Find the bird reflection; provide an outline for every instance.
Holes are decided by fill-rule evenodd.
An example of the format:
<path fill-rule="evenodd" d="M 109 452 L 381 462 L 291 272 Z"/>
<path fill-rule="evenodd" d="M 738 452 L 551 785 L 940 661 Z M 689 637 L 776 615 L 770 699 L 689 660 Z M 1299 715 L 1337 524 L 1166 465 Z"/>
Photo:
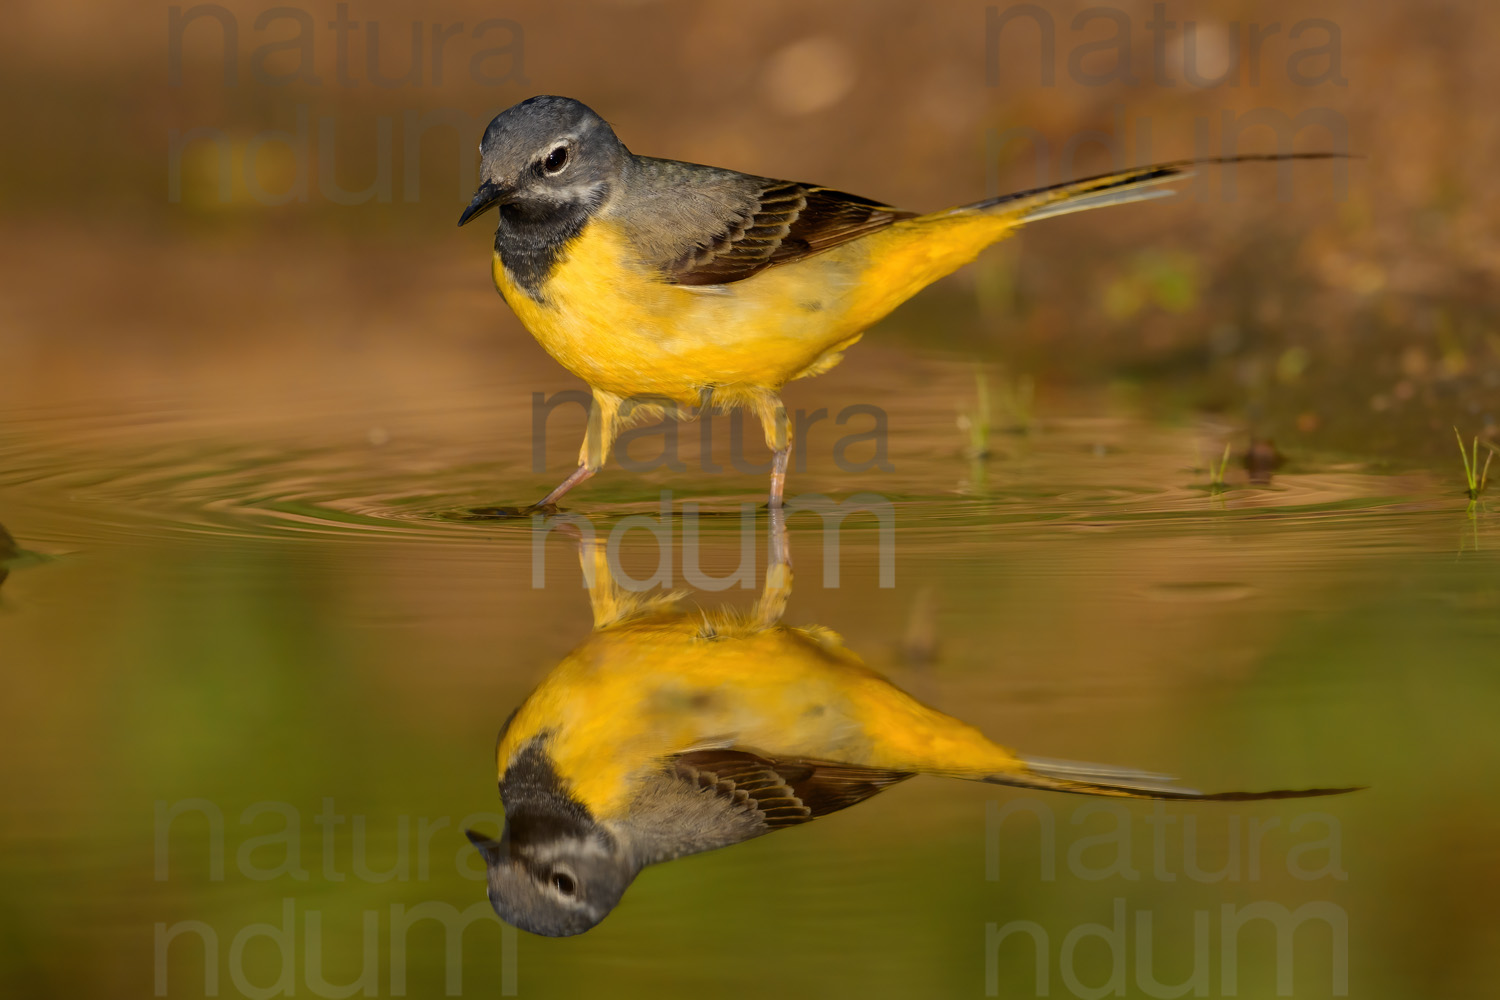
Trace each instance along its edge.
<path fill-rule="evenodd" d="M 790 626 L 780 622 L 793 582 L 782 511 L 772 510 L 772 557 L 764 588 L 752 611 L 688 610 L 672 598 L 632 595 L 615 584 L 602 543 L 583 543 L 580 555 L 589 584 L 594 620 L 592 635 L 559 663 L 504 724 L 496 752 L 506 826 L 500 841 L 468 832 L 487 863 L 489 898 L 502 920 L 548 937 L 578 934 L 595 926 L 614 908 L 632 880 L 647 865 L 744 841 L 852 806 L 920 773 L 1038 789 L 1135 798 L 1237 800 L 1334 794 L 1350 788 L 1207 794 L 1170 785 L 1165 777 L 1132 770 L 1025 757 L 990 740 L 975 728 L 919 702 L 862 663 L 837 634 L 817 626 Z"/>

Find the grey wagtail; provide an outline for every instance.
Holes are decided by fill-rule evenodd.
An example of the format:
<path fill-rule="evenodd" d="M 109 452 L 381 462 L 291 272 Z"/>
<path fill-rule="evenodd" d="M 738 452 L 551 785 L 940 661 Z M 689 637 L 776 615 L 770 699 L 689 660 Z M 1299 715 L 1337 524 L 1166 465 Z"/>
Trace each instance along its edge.
<path fill-rule="evenodd" d="M 667 599 L 630 594 L 614 583 L 601 541 L 582 549 L 594 613 L 593 634 L 555 666 L 506 722 L 497 744 L 497 766 L 506 827 L 499 841 L 468 831 L 487 864 L 489 899 L 502 920 L 537 934 L 566 937 L 591 929 L 611 911 L 643 866 L 736 843 L 845 809 L 919 773 L 1046 790 L 1135 798 L 1235 801 L 1337 794 L 1354 788 L 1208 793 L 1172 786 L 1164 776 L 1117 768 L 1024 757 L 987 739 L 979 730 L 915 700 L 866 665 L 829 629 L 780 624 L 791 584 L 782 510 L 771 510 L 776 555 L 757 608 L 749 616 L 720 610 L 686 612 Z"/>
<path fill-rule="evenodd" d="M 1164 163 L 1079 180 L 921 215 L 829 188 L 632 154 L 600 115 L 575 99 L 538 95 L 495 116 L 481 139 L 480 187 L 458 222 L 462 225 L 498 206 L 492 270 L 495 285 L 525 326 L 556 360 L 591 386 L 593 403 L 578 468 L 535 506 L 550 505 L 601 468 L 620 429 L 650 416 L 688 417 L 705 406 L 752 409 L 774 454 L 769 505 L 781 506 L 792 438 L 778 392 L 787 381 L 828 371 L 869 327 L 928 284 L 952 272 L 1025 224 L 1052 216 L 1170 195 L 1156 185 L 1189 177 L 1191 163 L 1334 157 L 1321 153 L 1233 157 Z"/>

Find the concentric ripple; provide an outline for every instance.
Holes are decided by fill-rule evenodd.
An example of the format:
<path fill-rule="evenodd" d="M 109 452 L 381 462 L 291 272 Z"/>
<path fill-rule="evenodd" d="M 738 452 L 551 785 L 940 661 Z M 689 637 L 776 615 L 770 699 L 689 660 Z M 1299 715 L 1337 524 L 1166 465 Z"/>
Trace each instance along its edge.
<path fill-rule="evenodd" d="M 486 532 L 513 532 L 530 520 L 491 516 L 496 505 L 520 505 L 544 493 L 565 470 L 534 471 L 515 443 L 478 442 L 441 430 L 393 437 L 379 428 L 364 428 L 350 410 L 304 414 L 299 424 L 217 425 L 161 404 L 125 414 L 80 410 L 5 414 L 0 423 L 0 491 L 13 502 L 47 507 L 65 545 L 101 536 L 146 538 L 185 533 L 243 538 L 311 536 L 352 539 L 377 535 L 465 543 Z M 813 454 L 807 471 L 792 474 L 791 494 L 891 503 L 905 536 L 941 547 L 963 543 L 950 529 L 979 525 L 1093 532 L 1221 519 L 1343 519 L 1440 511 L 1460 504 L 1421 475 L 1383 476 L 1345 467 L 1289 471 L 1267 486 L 1250 486 L 1231 477 L 1228 490 L 1210 490 L 1206 471 L 1192 468 L 1204 433 L 1112 420 L 1058 421 L 1002 442 L 998 455 L 980 464 L 963 457 L 947 414 L 915 407 L 890 434 L 890 470 L 841 469 Z M 685 473 L 642 473 L 611 467 L 572 496 L 569 509 L 603 521 L 640 513 L 682 512 L 686 503 L 705 514 L 733 514 L 762 501 L 763 477 L 744 473 L 704 474 L 692 454 Z M 704 530 L 732 529 L 737 517 L 710 517 Z M 791 527 L 816 527 L 817 520 L 793 517 Z"/>

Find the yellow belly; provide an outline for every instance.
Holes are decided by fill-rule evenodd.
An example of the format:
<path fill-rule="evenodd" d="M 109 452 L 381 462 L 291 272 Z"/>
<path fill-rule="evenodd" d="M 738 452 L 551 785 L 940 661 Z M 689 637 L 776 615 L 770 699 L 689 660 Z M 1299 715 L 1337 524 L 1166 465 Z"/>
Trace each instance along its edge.
<path fill-rule="evenodd" d="M 746 280 L 715 286 L 673 285 L 639 259 L 618 225 L 606 218 L 596 219 L 568 246 L 535 300 L 511 280 L 497 254 L 492 265 L 497 287 L 527 328 L 554 358 L 593 387 L 624 397 L 661 396 L 692 406 L 705 388 L 732 399 L 738 389 L 777 389 L 791 379 L 825 370 L 870 326 L 927 284 L 961 266 L 1013 228 L 1004 218 L 969 212 L 948 212 L 910 219 L 811 258 L 768 269 Z"/>

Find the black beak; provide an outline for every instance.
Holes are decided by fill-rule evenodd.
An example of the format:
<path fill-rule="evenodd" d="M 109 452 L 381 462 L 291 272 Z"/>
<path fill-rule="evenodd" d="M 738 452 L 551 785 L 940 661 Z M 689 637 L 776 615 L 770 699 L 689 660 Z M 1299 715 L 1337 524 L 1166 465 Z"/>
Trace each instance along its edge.
<path fill-rule="evenodd" d="M 485 181 L 478 189 L 472 201 L 464 211 L 458 221 L 458 225 L 462 226 L 495 205 L 511 193 L 510 189 L 491 181 Z"/>
<path fill-rule="evenodd" d="M 487 866 L 493 866 L 499 864 L 504 854 L 503 844 L 475 831 L 470 829 L 465 831 L 467 838 L 478 850 L 485 859 Z"/>

